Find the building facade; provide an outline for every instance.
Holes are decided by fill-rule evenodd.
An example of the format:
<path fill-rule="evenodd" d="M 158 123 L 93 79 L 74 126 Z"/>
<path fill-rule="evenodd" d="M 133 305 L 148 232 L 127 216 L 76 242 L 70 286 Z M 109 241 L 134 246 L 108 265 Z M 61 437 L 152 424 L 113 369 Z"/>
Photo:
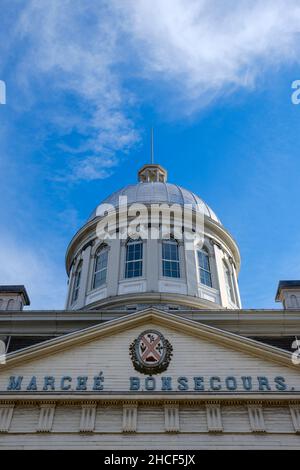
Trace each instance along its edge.
<path fill-rule="evenodd" d="M 296 448 L 300 448 L 300 382 L 297 338 L 300 328 L 300 281 L 280 281 L 276 298 L 284 307 L 277 310 L 242 310 L 238 284 L 240 256 L 236 242 L 215 214 L 198 196 L 179 186 L 167 182 L 167 172 L 160 165 L 146 165 L 139 171 L 137 184 L 127 186 L 104 200 L 93 212 L 86 223 L 75 235 L 67 248 L 66 267 L 69 279 L 66 309 L 62 311 L 31 311 L 22 307 L 30 305 L 24 286 L 0 286 L 0 335 L 2 350 L 0 373 L 0 448 L 73 448 L 110 449 Z M 188 208 L 190 224 L 186 224 L 179 214 L 178 209 Z M 165 228 L 166 213 L 170 222 L 171 232 L 166 237 Z M 142 236 L 152 230 L 160 236 Z"/>

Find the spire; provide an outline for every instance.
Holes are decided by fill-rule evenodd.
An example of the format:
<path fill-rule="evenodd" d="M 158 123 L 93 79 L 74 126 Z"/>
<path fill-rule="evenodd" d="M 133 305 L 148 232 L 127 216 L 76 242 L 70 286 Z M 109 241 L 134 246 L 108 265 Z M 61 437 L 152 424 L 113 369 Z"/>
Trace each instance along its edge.
<path fill-rule="evenodd" d="M 167 171 L 161 166 L 157 164 L 154 164 L 154 138 L 153 127 L 151 127 L 151 145 L 150 150 L 151 162 L 150 164 L 146 164 L 139 170 L 138 175 L 138 180 L 143 183 L 158 182 L 166 182 L 167 178 Z"/>
<path fill-rule="evenodd" d="M 153 166 L 154 162 L 154 139 L 153 126 L 151 129 L 151 163 Z"/>

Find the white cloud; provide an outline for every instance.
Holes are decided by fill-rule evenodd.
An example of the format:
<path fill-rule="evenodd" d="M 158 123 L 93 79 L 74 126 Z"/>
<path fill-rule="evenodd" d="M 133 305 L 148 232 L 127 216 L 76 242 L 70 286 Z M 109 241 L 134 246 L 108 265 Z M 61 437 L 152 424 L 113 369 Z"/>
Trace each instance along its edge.
<path fill-rule="evenodd" d="M 144 71 L 144 76 L 155 78 L 163 81 L 173 88 L 175 86 L 183 101 L 188 101 L 188 106 L 194 110 L 204 105 L 218 95 L 242 87 L 252 87 L 256 79 L 267 67 L 276 65 L 289 60 L 299 60 L 299 43 L 298 39 L 300 20 L 300 5 L 298 0 L 220 0 L 146 0 L 115 0 L 114 4 L 123 16 L 124 27 L 132 37 L 132 44 L 139 55 Z"/>
<path fill-rule="evenodd" d="M 24 284 L 32 302 L 30 308 L 35 309 L 43 308 L 48 309 L 56 308 L 63 309 L 67 291 L 66 284 L 66 278 L 63 270 L 63 266 L 56 265 L 47 251 L 39 248 L 37 244 L 32 248 L 25 244 L 21 240 L 17 240 L 8 235 L 4 236 L 2 235 L 0 239 L 0 285 L 9 285 Z"/>
<path fill-rule="evenodd" d="M 126 110 L 133 98 L 123 89 L 120 77 L 112 70 L 121 59 L 116 44 L 118 35 L 112 17 L 108 15 L 104 4 L 54 0 L 46 3 L 33 0 L 24 8 L 16 29 L 16 35 L 30 42 L 20 67 L 23 84 L 30 88 L 30 81 L 40 75 L 45 82 L 61 91 L 73 92 L 80 101 L 80 109 L 74 108 L 70 124 L 85 138 L 83 144 L 76 148 L 77 158 L 71 158 L 72 172 L 67 176 L 71 179 L 82 179 L 91 180 L 106 177 L 117 162 L 116 152 L 125 152 L 139 140 L 139 135 L 132 120 L 128 116 Z M 62 117 L 60 107 L 54 120 L 68 132 L 68 113 L 65 109 Z"/>
<path fill-rule="evenodd" d="M 299 59 L 298 31 L 300 22 L 300 6 L 298 0 L 163 0 L 106 0 L 94 2 L 63 0 L 54 0 L 47 2 L 33 0 L 26 2 L 17 25 L 14 40 L 25 43 L 23 60 L 18 71 L 23 84 L 30 88 L 30 80 L 39 78 L 60 90 L 75 93 L 80 103 L 80 109 L 58 110 L 55 119 L 56 125 L 65 131 L 75 128 L 85 137 L 84 142 L 72 152 L 70 162 L 72 169 L 67 178 L 89 180 L 107 177 L 117 163 L 120 154 L 128 152 L 140 139 L 138 127 L 132 113 L 145 98 L 141 93 L 129 91 L 128 82 L 137 79 L 151 84 L 154 97 L 161 84 L 165 85 L 163 98 L 158 94 L 160 103 L 164 101 L 166 109 L 172 100 L 180 104 L 173 115 L 180 118 L 185 114 L 192 114 L 220 97 L 240 88 L 254 88 L 258 78 L 268 68 Z"/>

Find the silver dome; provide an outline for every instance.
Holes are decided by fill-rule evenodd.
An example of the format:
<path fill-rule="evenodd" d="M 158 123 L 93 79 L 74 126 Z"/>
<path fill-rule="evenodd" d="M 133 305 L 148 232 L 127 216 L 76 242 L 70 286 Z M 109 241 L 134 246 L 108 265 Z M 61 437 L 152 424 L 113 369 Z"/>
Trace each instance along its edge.
<path fill-rule="evenodd" d="M 139 183 L 129 185 L 117 191 L 105 199 L 102 203 L 108 203 L 118 208 L 119 198 L 121 196 L 127 196 L 127 200 L 128 204 L 139 203 L 149 204 L 154 203 L 158 203 L 177 204 L 182 205 L 187 204 L 191 204 L 196 208 L 196 204 L 204 204 L 204 214 L 221 225 L 221 223 L 217 216 L 207 204 L 196 195 L 190 191 L 183 188 L 177 185 L 165 182 L 141 182 Z M 93 220 L 96 216 L 97 207 L 91 215 L 88 220 L 89 221 Z"/>

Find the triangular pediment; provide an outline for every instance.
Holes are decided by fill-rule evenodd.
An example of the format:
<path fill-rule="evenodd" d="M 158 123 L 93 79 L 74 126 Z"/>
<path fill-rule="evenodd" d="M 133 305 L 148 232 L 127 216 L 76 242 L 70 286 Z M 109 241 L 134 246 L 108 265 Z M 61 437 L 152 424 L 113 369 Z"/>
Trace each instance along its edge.
<path fill-rule="evenodd" d="M 0 371 L 0 393 L 38 392 L 49 393 L 128 393 L 149 391 L 156 392 L 200 393 L 205 392 L 245 392 L 295 393 L 300 387 L 298 368 L 292 363 L 290 354 L 273 347 L 172 314 L 153 309 L 133 314 L 48 341 L 8 355 L 6 364 L 2 364 Z M 156 332 L 162 337 L 157 336 L 154 342 L 156 348 L 151 359 L 151 348 L 141 352 L 135 342 L 145 331 Z M 146 355 L 143 360 L 164 361 L 164 367 L 162 371 L 147 366 L 139 368 L 133 360 L 143 363 L 142 354 Z M 165 355 L 166 344 L 170 346 L 169 357 Z M 20 391 L 17 386 L 21 376 Z"/>

